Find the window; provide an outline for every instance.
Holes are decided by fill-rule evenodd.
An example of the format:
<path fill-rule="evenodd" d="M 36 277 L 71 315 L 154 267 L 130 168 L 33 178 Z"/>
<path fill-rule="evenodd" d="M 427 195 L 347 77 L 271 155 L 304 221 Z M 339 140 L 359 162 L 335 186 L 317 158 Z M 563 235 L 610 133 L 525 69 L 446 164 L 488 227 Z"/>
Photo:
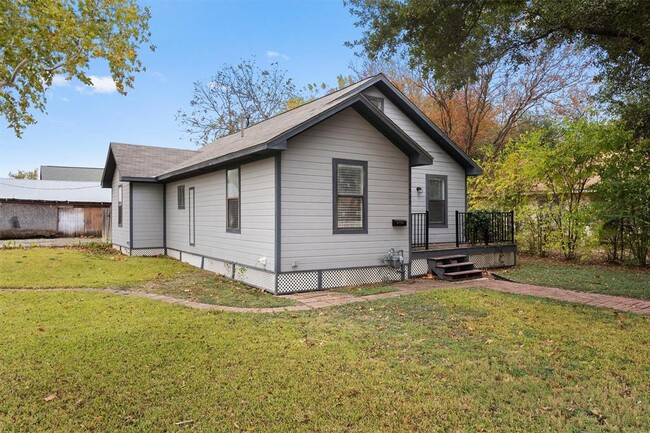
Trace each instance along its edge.
<path fill-rule="evenodd" d="M 118 227 L 122 227 L 123 225 L 123 186 L 119 184 L 118 189 Z"/>
<path fill-rule="evenodd" d="M 334 211 L 334 233 L 367 233 L 367 162 L 363 161 L 358 161 L 335 159 L 333 161 L 333 189 Z"/>
<path fill-rule="evenodd" d="M 227 231 L 234 232 L 240 232 L 240 184 L 240 168 L 227 170 L 226 175 L 226 191 L 227 201 L 226 205 L 227 209 Z"/>
<path fill-rule="evenodd" d="M 378 109 L 383 112 L 384 110 L 384 99 L 380 97 L 367 96 L 366 98 Z"/>
<path fill-rule="evenodd" d="M 189 193 L 189 201 L 188 205 L 189 211 L 188 213 L 189 217 L 189 242 L 190 246 L 195 246 L 195 187 L 190 187 L 188 191 Z"/>
<path fill-rule="evenodd" d="M 431 175 L 427 175 L 427 209 L 429 213 L 429 227 L 447 227 L 447 176 Z"/>
<path fill-rule="evenodd" d="M 180 210 L 185 209 L 185 187 L 186 186 L 182 185 L 177 187 L 177 191 L 178 209 Z"/>

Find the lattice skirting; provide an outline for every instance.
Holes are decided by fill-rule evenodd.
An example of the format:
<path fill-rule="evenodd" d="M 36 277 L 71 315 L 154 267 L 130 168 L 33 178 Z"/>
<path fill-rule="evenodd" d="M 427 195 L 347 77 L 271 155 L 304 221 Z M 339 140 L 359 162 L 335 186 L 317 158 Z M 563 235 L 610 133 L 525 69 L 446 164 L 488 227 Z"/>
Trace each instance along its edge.
<path fill-rule="evenodd" d="M 156 247 L 158 248 L 135 248 L 131 250 L 131 255 L 134 256 L 153 256 L 164 255 L 165 250 L 161 247 Z"/>
<path fill-rule="evenodd" d="M 278 275 L 277 293 L 281 294 L 311 291 L 339 287 L 360 285 L 374 283 L 400 281 L 406 278 L 407 266 L 400 270 L 396 270 L 385 266 L 311 271 L 282 273 Z"/>
<path fill-rule="evenodd" d="M 156 256 L 165 254 L 165 249 L 162 247 L 157 247 L 135 248 L 131 249 L 131 248 L 115 244 L 113 244 L 112 247 L 117 250 L 126 255 L 137 256 Z"/>
<path fill-rule="evenodd" d="M 415 277 L 425 275 L 429 272 L 428 263 L 426 259 L 415 259 L 411 261 L 410 272 L 410 277 Z"/>

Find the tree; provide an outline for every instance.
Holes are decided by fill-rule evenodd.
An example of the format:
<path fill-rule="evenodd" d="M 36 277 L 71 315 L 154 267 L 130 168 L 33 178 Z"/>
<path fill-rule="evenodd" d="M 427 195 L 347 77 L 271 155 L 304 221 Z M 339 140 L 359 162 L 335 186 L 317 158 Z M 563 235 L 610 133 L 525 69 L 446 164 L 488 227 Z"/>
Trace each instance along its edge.
<path fill-rule="evenodd" d="M 118 91 L 126 95 L 126 88 L 133 87 L 134 74 L 145 69 L 138 57 L 138 48 L 149 41 L 148 23 L 150 16 L 149 9 L 138 5 L 136 0 L 91 1 L 71 0 L 17 0 L 9 1 L 3 0 L 0 4 L 1 17 L 0 22 L 0 112 L 19 138 L 26 125 L 35 123 L 31 110 L 45 111 L 46 100 L 45 91 L 50 86 L 55 75 L 60 74 L 68 80 L 75 78 L 87 85 L 93 84 L 86 72 L 92 59 L 106 59 Z"/>
<path fill-rule="evenodd" d="M 413 70 L 398 60 L 375 62 L 366 62 L 356 71 L 360 77 L 381 71 L 385 72 L 408 97 L 421 108 L 431 120 L 469 155 L 499 153 L 509 139 L 516 135 L 519 122 L 526 116 L 543 112 L 547 116 L 556 113 L 562 117 L 571 114 L 579 118 L 590 98 L 592 78 L 589 72 L 589 63 L 583 54 L 568 47 L 552 49 L 540 46 L 534 59 L 528 64 L 516 67 L 502 60 L 481 68 L 475 82 L 465 82 L 458 90 L 437 80 L 434 76 L 420 70 Z"/>
<path fill-rule="evenodd" d="M 197 144 L 204 145 L 220 137 L 228 135 L 285 111 L 290 100 L 297 96 L 296 86 L 285 70 L 280 69 L 277 62 L 272 63 L 269 68 L 262 68 L 256 64 L 254 57 L 234 65 L 225 64 L 210 80 L 195 82 L 190 111 L 178 110 L 176 119 Z"/>
<path fill-rule="evenodd" d="M 16 172 L 9 172 L 8 174 L 10 178 L 19 179 L 26 179 L 37 180 L 38 178 L 38 169 L 34 169 L 32 170 L 19 170 Z"/>
<path fill-rule="evenodd" d="M 371 58 L 401 54 L 408 56 L 411 66 L 420 68 L 438 81 L 459 90 L 466 82 L 476 81 L 482 68 L 487 67 L 497 61 L 505 60 L 515 65 L 526 64 L 535 58 L 535 49 L 542 44 L 550 48 L 573 44 L 585 50 L 594 50 L 603 77 L 612 84 L 610 88 L 615 92 L 646 77 L 650 63 L 650 10 L 645 0 L 530 0 L 497 1 L 471 0 L 467 1 L 391 0 L 347 0 L 352 13 L 358 17 L 357 26 L 364 27 L 362 38 L 348 44 L 362 47 Z"/>
<path fill-rule="evenodd" d="M 650 251 L 650 139 L 634 139 L 630 131 L 625 139 L 616 140 L 611 142 L 606 159 L 599 169 L 600 182 L 594 187 L 598 197 L 598 213 L 603 222 L 603 229 L 601 233 L 608 241 L 612 250 L 610 258 L 614 260 L 624 260 L 624 245 L 627 245 L 639 264 L 644 265 L 648 264 L 648 255 Z"/>

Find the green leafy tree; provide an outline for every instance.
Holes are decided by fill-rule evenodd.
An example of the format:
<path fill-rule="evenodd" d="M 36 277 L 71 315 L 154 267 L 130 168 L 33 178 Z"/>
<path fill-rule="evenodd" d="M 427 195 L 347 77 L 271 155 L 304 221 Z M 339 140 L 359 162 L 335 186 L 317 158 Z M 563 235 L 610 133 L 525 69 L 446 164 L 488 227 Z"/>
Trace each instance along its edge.
<path fill-rule="evenodd" d="M 597 208 L 603 223 L 602 237 L 606 238 L 611 249 L 610 258 L 617 260 L 624 259 L 624 249 L 626 244 L 636 260 L 642 265 L 647 265 L 650 248 L 650 140 L 646 139 L 637 140 L 629 138 L 632 134 L 628 134 L 628 138 L 612 142 L 607 157 L 599 170 L 600 180 L 595 187 L 598 197 Z"/>
<path fill-rule="evenodd" d="M 545 253 L 548 246 L 557 243 L 566 259 L 576 259 L 579 247 L 585 240 L 587 226 L 596 226 L 597 220 L 591 210 L 591 204 L 586 198 L 598 176 L 608 151 L 618 143 L 628 141 L 629 134 L 613 122 L 600 121 L 588 115 L 578 119 L 568 119 L 556 126 L 543 127 L 522 135 L 508 147 L 505 153 L 493 161 L 483 165 L 487 175 L 486 179 L 476 180 L 472 185 L 472 201 L 474 205 L 495 205 L 516 209 L 518 221 L 525 225 L 522 232 L 534 252 Z"/>
<path fill-rule="evenodd" d="M 354 46 L 360 45 L 371 58 L 399 54 L 407 55 L 412 67 L 419 67 L 432 74 L 437 81 L 459 89 L 468 81 L 475 81 L 481 69 L 501 59 L 516 65 L 529 63 L 538 46 L 556 47 L 571 44 L 594 52 L 602 75 L 610 84 L 610 90 L 614 93 L 646 83 L 650 64 L 650 9 L 646 0 L 487 0 L 450 1 L 438 0 L 347 0 L 352 13 L 358 17 L 357 25 L 365 28 L 361 39 L 348 44 Z"/>
<path fill-rule="evenodd" d="M 150 35 L 148 25 L 150 14 L 148 8 L 139 6 L 136 0 L 38 0 L 0 0 L 0 112 L 6 119 L 9 125 L 19 137 L 26 126 L 35 123 L 32 110 L 45 111 L 46 99 L 45 93 L 57 73 L 69 80 L 75 78 L 87 85 L 93 84 L 87 73 L 91 60 L 102 59 L 107 62 L 118 92 L 126 95 L 126 89 L 133 86 L 135 73 L 143 71 L 144 67 L 138 57 L 138 49 L 149 42 Z"/>
<path fill-rule="evenodd" d="M 34 169 L 32 170 L 17 170 L 17 172 L 9 172 L 8 174 L 10 178 L 19 179 L 24 179 L 37 180 L 38 178 L 38 169 Z"/>

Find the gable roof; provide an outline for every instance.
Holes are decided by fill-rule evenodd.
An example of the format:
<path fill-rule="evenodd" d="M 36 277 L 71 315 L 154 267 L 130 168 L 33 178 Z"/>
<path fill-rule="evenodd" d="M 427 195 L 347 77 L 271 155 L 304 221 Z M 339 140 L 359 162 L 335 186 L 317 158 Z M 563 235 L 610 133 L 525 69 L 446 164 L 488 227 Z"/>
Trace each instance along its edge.
<path fill-rule="evenodd" d="M 120 179 L 126 181 L 132 181 L 155 182 L 157 176 L 167 171 L 182 161 L 189 158 L 199 152 L 192 150 L 160 147 L 139 145 L 120 143 L 110 143 L 109 150 L 101 182 L 102 187 L 107 188 L 111 186 L 115 169 L 119 167 Z"/>
<path fill-rule="evenodd" d="M 115 167 L 110 165 L 113 156 L 113 164 L 117 163 L 122 180 L 141 181 L 166 181 L 188 177 L 215 170 L 222 166 L 268 156 L 287 149 L 287 140 L 346 109 L 354 109 L 408 156 L 412 166 L 432 164 L 433 158 L 361 93 L 374 85 L 456 161 L 463 167 L 468 175 L 482 174 L 481 168 L 443 133 L 383 75 L 379 74 L 365 79 L 296 108 L 282 113 L 240 131 L 218 139 L 196 151 L 131 145 L 111 143 L 102 182 L 105 187 L 109 187 Z"/>
<path fill-rule="evenodd" d="M 87 182 L 99 182 L 101 179 L 103 168 L 87 167 L 54 166 L 46 165 L 41 165 L 39 172 L 39 179 L 42 180 L 78 181 Z"/>

